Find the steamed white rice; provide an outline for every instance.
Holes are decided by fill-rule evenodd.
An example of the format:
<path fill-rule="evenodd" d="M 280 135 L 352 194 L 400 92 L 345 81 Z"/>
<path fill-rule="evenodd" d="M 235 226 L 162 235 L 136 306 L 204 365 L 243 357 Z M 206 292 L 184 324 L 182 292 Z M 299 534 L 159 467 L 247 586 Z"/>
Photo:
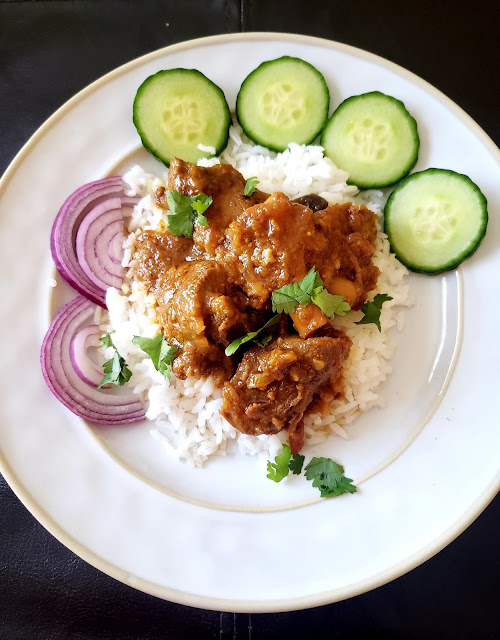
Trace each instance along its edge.
<path fill-rule="evenodd" d="M 193 378 L 183 381 L 172 375 L 170 382 L 156 371 L 151 361 L 131 340 L 134 335 L 154 337 L 160 330 L 155 311 L 155 301 L 134 278 L 134 245 L 136 234 L 142 230 L 157 228 L 164 211 L 155 205 L 153 197 L 157 188 L 165 184 L 166 175 L 159 177 L 148 174 L 139 166 L 134 166 L 123 178 L 130 188 L 129 194 L 143 196 L 128 224 L 123 265 L 128 270 L 121 291 L 108 289 L 106 300 L 109 312 L 95 319 L 104 333 L 109 332 L 119 352 L 126 360 L 133 373 L 131 380 L 134 389 L 145 405 L 147 418 L 151 420 L 151 436 L 157 439 L 172 457 L 200 466 L 213 454 L 224 455 L 237 447 L 244 454 L 274 456 L 281 451 L 282 442 L 287 441 L 287 434 L 267 436 L 250 436 L 239 433 L 219 413 L 222 403 L 221 390 L 214 387 L 210 379 L 200 380 Z M 359 326 L 354 323 L 362 317 L 362 312 L 351 312 L 345 317 L 336 317 L 333 324 L 347 333 L 354 343 L 345 367 L 345 399 L 333 402 L 328 415 L 309 415 L 305 421 L 306 446 L 322 442 L 332 434 L 348 438 L 347 427 L 360 413 L 385 404 L 378 388 L 391 372 L 390 360 L 393 356 L 395 331 L 403 328 L 405 307 L 410 306 L 406 268 L 390 253 L 388 239 L 379 226 L 374 262 L 381 272 L 376 290 L 370 293 L 370 300 L 378 293 L 387 293 L 394 299 L 384 304 L 380 318 L 382 333 L 372 324 Z M 236 124 L 231 127 L 229 145 L 220 157 L 199 161 L 200 165 L 209 166 L 222 162 L 230 163 L 247 178 L 255 176 L 259 179 L 259 188 L 266 192 L 282 191 L 292 199 L 311 193 L 318 193 L 331 204 L 352 201 L 366 206 L 380 216 L 385 200 L 382 191 L 358 192 L 358 188 L 346 184 L 348 175 L 323 156 L 322 147 L 291 144 L 285 152 L 277 154 L 251 143 L 244 135 L 240 127 Z"/>

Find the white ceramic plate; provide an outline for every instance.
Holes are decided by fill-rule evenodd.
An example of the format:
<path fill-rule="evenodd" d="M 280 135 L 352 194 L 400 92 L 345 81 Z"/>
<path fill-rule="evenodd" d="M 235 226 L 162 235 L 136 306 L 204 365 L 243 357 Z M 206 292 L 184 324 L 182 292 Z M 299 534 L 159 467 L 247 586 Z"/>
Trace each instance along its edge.
<path fill-rule="evenodd" d="M 429 558 L 466 528 L 497 492 L 500 437 L 497 404 L 500 346 L 494 326 L 500 314 L 498 290 L 500 222 L 498 150 L 480 128 L 452 102 L 414 75 L 382 59 L 344 45 L 307 37 L 276 34 L 237 34 L 182 43 L 140 58 L 105 76 L 69 101 L 38 131 L 18 155 L 0 183 L 0 252 L 4 274 L 0 284 L 3 382 L 0 393 L 0 469 L 24 504 L 59 540 L 93 565 L 129 585 L 164 598 L 199 607 L 237 611 L 274 611 L 308 607 L 349 597 L 391 580 Z M 200 471 L 169 460 L 148 433 L 148 426 L 91 429 L 56 402 L 43 383 L 38 362 L 39 344 L 48 325 L 50 289 L 46 281 L 53 276 L 48 240 L 52 221 L 63 199 L 80 185 L 138 161 L 154 167 L 155 163 L 140 147 L 130 116 L 135 91 L 145 77 L 163 68 L 198 68 L 223 88 L 232 106 L 241 80 L 262 61 L 283 55 L 301 56 L 322 70 L 330 87 L 333 107 L 350 95 L 377 89 L 401 98 L 418 121 L 422 144 L 417 170 L 433 166 L 448 168 L 470 175 L 488 197 L 490 217 L 488 233 L 478 252 L 457 271 L 440 277 L 410 276 L 416 302 L 399 337 L 393 376 L 382 390 L 388 407 L 367 413 L 351 430 L 351 441 L 335 438 L 309 454 L 329 455 L 342 462 L 359 487 L 359 494 L 319 501 L 308 484 L 295 478 L 275 486 L 255 459 L 219 458 Z M 70 289 L 59 285 L 51 307 L 59 305 Z"/>

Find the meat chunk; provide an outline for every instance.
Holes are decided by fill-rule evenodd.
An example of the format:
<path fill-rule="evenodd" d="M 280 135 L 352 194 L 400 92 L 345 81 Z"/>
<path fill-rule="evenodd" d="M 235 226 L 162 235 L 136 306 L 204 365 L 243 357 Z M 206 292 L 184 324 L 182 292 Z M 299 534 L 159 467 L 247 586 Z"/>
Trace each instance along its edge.
<path fill-rule="evenodd" d="M 245 210 L 227 229 L 227 241 L 218 255 L 218 259 L 225 258 L 234 270 L 240 269 L 240 286 L 247 294 L 256 308 L 265 308 L 273 291 L 292 282 L 299 282 L 312 267 L 316 267 L 327 290 L 333 294 L 343 295 L 352 308 L 359 309 L 366 300 L 369 291 L 375 288 L 379 272 L 372 262 L 376 235 L 375 214 L 364 207 L 357 207 L 350 204 L 332 206 L 313 213 L 310 208 L 291 201 L 282 193 L 274 193 L 265 201 Z M 305 317 L 299 318 L 300 310 L 296 317 L 296 327 L 302 337 L 307 337 L 315 329 L 308 326 L 313 319 L 316 329 L 328 320 L 324 314 L 313 313 L 308 309 Z M 305 333 L 300 330 L 300 326 L 306 326 Z"/>
<path fill-rule="evenodd" d="M 169 269 L 156 285 L 156 298 L 158 305 L 158 314 L 169 344 L 177 346 L 179 350 L 173 365 L 174 374 L 183 379 L 192 376 L 200 377 L 212 375 L 219 384 L 230 377 L 234 370 L 233 361 L 225 356 L 224 349 L 231 341 L 253 329 L 255 321 L 251 315 L 245 313 L 247 302 L 246 296 L 230 282 L 224 266 L 214 261 L 198 260 L 183 263 L 180 267 Z"/>
<path fill-rule="evenodd" d="M 263 308 L 268 301 L 272 292 L 288 283 L 300 281 L 308 272 L 310 263 L 309 256 L 313 248 L 315 229 L 311 209 L 292 202 L 282 193 L 274 193 L 264 202 L 247 209 L 230 225 L 227 231 L 228 242 L 225 247 L 225 253 L 230 261 L 236 259 L 240 270 L 240 286 L 247 294 L 256 308 Z"/>
<path fill-rule="evenodd" d="M 166 275 L 169 269 L 183 264 L 193 245 L 191 240 L 182 236 L 178 237 L 172 235 L 167 229 L 161 231 L 144 231 L 136 238 L 134 258 L 137 262 L 137 278 L 143 282 L 148 290 L 154 290 L 157 281 Z"/>
<path fill-rule="evenodd" d="M 196 249 L 199 253 L 208 257 L 215 257 L 217 248 L 224 242 L 226 229 L 233 220 L 247 208 L 267 198 L 267 194 L 256 191 L 250 196 L 244 196 L 244 190 L 246 181 L 242 175 L 229 164 L 221 164 L 210 167 L 200 167 L 177 158 L 173 158 L 169 168 L 168 177 L 168 189 L 177 191 L 184 195 L 191 196 L 202 193 L 213 198 L 213 202 L 204 215 L 208 218 L 209 226 L 205 227 L 195 223 L 193 239 Z M 157 202 L 166 205 L 164 190 L 162 194 L 157 194 Z"/>
<path fill-rule="evenodd" d="M 376 287 L 379 270 L 371 261 L 375 248 L 376 232 L 376 215 L 364 206 L 358 207 L 350 204 L 334 205 L 313 214 L 315 233 L 314 251 L 310 258 L 319 272 L 325 286 L 330 293 L 344 296 L 352 309 L 359 309 L 366 300 L 368 293 Z"/>
<path fill-rule="evenodd" d="M 309 304 L 305 306 L 299 304 L 291 315 L 294 327 L 302 339 L 303 338 L 307 338 L 314 334 L 321 328 L 329 323 L 329 319 L 326 315 L 320 308 L 313 304 Z"/>
<path fill-rule="evenodd" d="M 295 336 L 279 337 L 263 348 L 254 347 L 245 354 L 234 375 L 223 387 L 224 403 L 220 413 L 239 431 L 253 435 L 276 433 L 287 428 L 290 434 L 297 432 L 298 437 L 292 437 L 295 451 L 300 444 L 301 423 L 305 412 L 313 399 L 323 389 L 338 389 L 344 362 L 348 356 L 351 343 L 350 339 L 342 332 L 329 329 L 330 335 L 305 339 Z"/>

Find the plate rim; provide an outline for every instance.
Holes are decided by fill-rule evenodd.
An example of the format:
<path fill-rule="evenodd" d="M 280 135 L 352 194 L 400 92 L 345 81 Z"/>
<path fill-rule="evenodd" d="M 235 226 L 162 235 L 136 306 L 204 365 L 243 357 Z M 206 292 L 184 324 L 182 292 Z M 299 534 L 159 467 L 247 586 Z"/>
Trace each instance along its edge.
<path fill-rule="evenodd" d="M 485 509 L 500 489 L 500 471 L 490 484 L 461 517 L 436 539 L 404 560 L 371 577 L 343 587 L 329 590 L 303 597 L 271 600 L 236 601 L 199 595 L 159 585 L 147 580 L 133 576 L 114 564 L 105 560 L 72 537 L 39 505 L 22 484 L 2 452 L 0 450 L 0 471 L 19 500 L 50 534 L 71 551 L 97 569 L 119 581 L 151 595 L 185 605 L 212 610 L 245 613 L 266 613 L 290 611 L 324 605 L 356 596 L 383 585 L 403 575 L 428 560 L 457 538 Z M 133 69 L 162 56 L 201 46 L 225 44 L 234 42 L 258 40 L 292 42 L 336 50 L 381 66 L 403 77 L 438 99 L 462 121 L 482 143 L 492 155 L 500 160 L 500 150 L 487 133 L 458 105 L 430 83 L 403 67 L 378 55 L 353 46 L 323 38 L 290 33 L 268 32 L 237 32 L 187 40 L 158 49 L 132 60 L 112 70 L 85 87 L 62 105 L 37 129 L 11 161 L 0 180 L 0 197 L 20 165 L 31 150 L 52 126 L 80 101 L 114 78 Z"/>

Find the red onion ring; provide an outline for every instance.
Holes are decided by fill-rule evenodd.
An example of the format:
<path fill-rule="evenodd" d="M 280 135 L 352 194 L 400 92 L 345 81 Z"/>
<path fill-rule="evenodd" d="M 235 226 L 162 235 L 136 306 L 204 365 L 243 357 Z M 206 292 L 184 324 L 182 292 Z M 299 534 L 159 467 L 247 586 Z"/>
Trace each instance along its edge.
<path fill-rule="evenodd" d="M 109 226 L 114 225 L 111 237 L 116 234 L 116 225 L 123 227 L 123 217 L 120 198 L 111 198 L 99 204 L 82 220 L 76 235 L 76 255 L 81 268 L 90 281 L 104 291 L 109 287 L 120 288 L 123 280 L 123 270 L 120 264 L 119 267 L 109 259 L 107 244 L 103 247 L 101 235 L 109 233 Z M 110 238 L 105 235 L 104 239 L 109 243 Z"/>
<path fill-rule="evenodd" d="M 120 228 L 120 231 L 113 236 L 110 240 L 108 246 L 108 251 L 110 260 L 116 264 L 121 264 L 122 260 L 121 256 L 123 253 L 123 232 Z"/>
<path fill-rule="evenodd" d="M 59 273 L 73 288 L 93 302 L 105 308 L 105 292 L 110 285 L 120 289 L 123 273 L 116 268 L 122 259 L 121 247 L 118 246 L 118 239 L 114 240 L 108 233 L 109 242 L 113 241 L 113 246 L 104 248 L 100 242 L 98 253 L 95 244 L 96 239 L 105 228 L 104 219 L 100 223 L 100 232 L 97 221 L 99 216 L 95 213 L 96 209 L 104 213 L 110 212 L 110 206 L 104 203 L 114 200 L 114 207 L 121 212 L 122 224 L 124 214 L 131 213 L 130 208 L 138 202 L 139 198 L 126 196 L 124 192 L 124 184 L 121 177 L 110 177 L 84 185 L 67 198 L 56 217 L 51 234 L 51 250 L 54 262 Z M 87 245 L 85 265 L 81 264 L 77 254 L 78 234 L 81 226 L 85 223 L 85 229 L 90 230 L 90 222 L 85 222 L 91 214 L 95 224 Z M 82 231 L 79 236 L 82 238 L 87 234 Z M 114 269 L 107 274 L 112 264 Z M 118 220 L 117 214 L 114 220 Z M 82 255 L 80 250 L 80 260 Z"/>
<path fill-rule="evenodd" d="M 94 243 L 95 255 L 100 265 L 109 273 L 120 279 L 120 283 L 119 287 L 123 278 L 124 268 L 122 267 L 123 253 L 123 210 L 120 210 L 120 218 L 109 223 L 97 236 Z M 120 245 L 117 247 L 112 246 L 112 242 Z M 93 273 L 93 277 L 99 278 L 99 275 Z M 115 252 L 115 255 L 111 255 L 112 248 Z"/>
<path fill-rule="evenodd" d="M 119 177 L 110 177 L 87 184 L 81 187 L 68 197 L 59 211 L 53 225 L 51 235 L 51 251 L 55 265 L 62 277 L 74 288 L 89 299 L 105 308 L 104 292 L 90 281 L 81 268 L 76 257 L 75 246 L 76 232 L 81 221 L 88 212 L 105 199 L 116 196 L 121 196 L 123 192 L 123 180 Z"/>
<path fill-rule="evenodd" d="M 98 367 L 87 355 L 87 350 L 91 347 L 99 347 L 99 339 L 101 332 L 97 325 L 90 325 L 81 329 L 74 335 L 70 345 L 70 354 L 71 362 L 75 371 L 84 382 L 97 388 L 100 384 L 104 376 L 102 367 Z M 111 388 L 110 384 L 101 387 L 104 388 Z"/>
<path fill-rule="evenodd" d="M 83 381 L 75 371 L 71 361 L 71 344 L 75 334 L 93 320 L 95 308 L 91 302 L 82 296 L 77 296 L 60 310 L 53 320 L 44 339 L 41 350 L 41 363 L 43 376 L 49 388 L 58 400 L 78 416 L 95 424 L 106 425 L 115 425 L 128 424 L 144 420 L 145 416 L 143 407 L 135 394 L 112 393 L 94 388 Z"/>

